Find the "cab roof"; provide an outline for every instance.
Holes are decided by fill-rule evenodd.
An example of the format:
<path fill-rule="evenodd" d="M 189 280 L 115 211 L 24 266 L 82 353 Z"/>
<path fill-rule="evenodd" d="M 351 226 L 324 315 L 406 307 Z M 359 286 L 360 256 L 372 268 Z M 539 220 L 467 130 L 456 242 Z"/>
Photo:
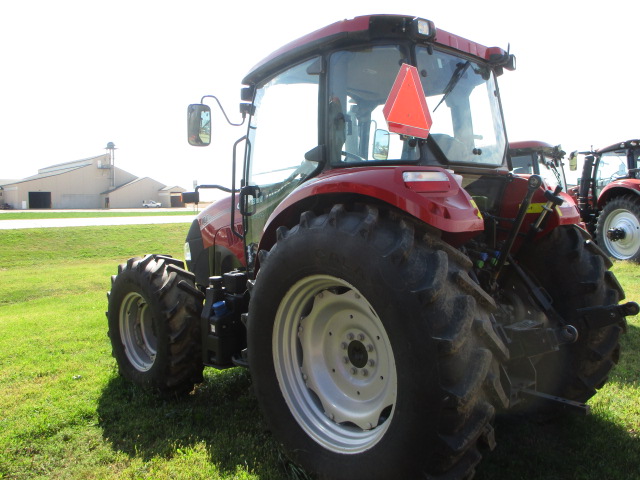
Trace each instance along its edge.
<path fill-rule="evenodd" d="M 508 53 L 498 47 L 487 47 L 464 38 L 436 28 L 433 22 L 413 16 L 399 15 L 367 15 L 339 21 L 308 34 L 283 46 L 265 58 L 253 67 L 241 82 L 246 85 L 255 85 L 263 79 L 316 53 L 320 54 L 335 47 L 346 47 L 367 41 L 406 38 L 412 35 L 419 41 L 426 43 L 435 43 L 488 61 L 508 57 Z M 413 33 L 418 20 L 429 25 L 429 34 L 419 36 Z"/>
<path fill-rule="evenodd" d="M 631 148 L 637 148 L 640 144 L 640 140 L 636 139 L 632 139 L 634 140 L 629 140 L 617 143 L 611 145 L 597 150 L 596 153 L 599 154 L 605 153 L 617 150 Z"/>

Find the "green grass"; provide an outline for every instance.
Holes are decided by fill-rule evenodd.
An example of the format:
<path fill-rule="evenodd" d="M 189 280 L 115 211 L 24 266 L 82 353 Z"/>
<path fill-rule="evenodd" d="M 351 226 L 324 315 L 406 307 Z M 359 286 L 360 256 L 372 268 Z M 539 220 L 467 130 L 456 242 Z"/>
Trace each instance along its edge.
<path fill-rule="evenodd" d="M 150 209 L 148 210 L 135 211 L 101 210 L 77 212 L 71 211 L 54 211 L 50 212 L 36 211 L 5 211 L 0 213 L 0 221 L 5 220 L 32 219 L 45 219 L 76 218 L 91 218 L 114 217 L 151 216 L 193 215 L 198 212 L 190 210 L 183 210 L 159 211 Z"/>
<path fill-rule="evenodd" d="M 243 369 L 205 370 L 205 381 L 190 396 L 180 399 L 161 399 L 120 379 L 106 334 L 106 291 L 119 263 L 134 255 L 155 252 L 181 257 L 186 225 L 159 225 L 125 226 L 0 231 L 0 479 L 200 479 L 243 480 L 300 478 L 301 474 L 283 458 L 263 423 L 251 390 L 251 376 Z M 623 340 L 623 355 L 609 382 L 591 402 L 592 416 L 568 416 L 555 422 L 540 425 L 514 417 L 499 418 L 496 425 L 497 449 L 487 455 L 478 469 L 477 479 L 531 480 L 568 479 L 635 479 L 640 478 L 640 320 L 634 317 Z M 626 290 L 628 300 L 640 301 L 640 266 L 618 262 L 613 269 Z"/>

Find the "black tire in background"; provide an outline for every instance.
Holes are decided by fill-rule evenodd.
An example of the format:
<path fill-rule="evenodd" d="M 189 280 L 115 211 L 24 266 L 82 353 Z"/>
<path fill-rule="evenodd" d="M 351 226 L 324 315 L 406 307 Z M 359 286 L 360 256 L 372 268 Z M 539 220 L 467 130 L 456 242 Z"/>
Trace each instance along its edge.
<path fill-rule="evenodd" d="M 203 367 L 202 363 L 199 319 L 204 295 L 194 287 L 194 275 L 184 269 L 181 261 L 162 255 L 149 255 L 143 258 L 136 257 L 119 266 L 118 275 L 112 276 L 112 288 L 108 295 L 109 300 L 107 316 L 113 356 L 117 359 L 120 375 L 141 386 L 150 387 L 165 393 L 180 394 L 192 390 L 194 384 L 201 382 Z"/>
<path fill-rule="evenodd" d="M 599 329 L 588 329 L 577 313 L 576 309 L 615 304 L 624 298 L 624 292 L 611 271 L 611 262 L 586 232 L 574 226 L 557 227 L 551 234 L 519 255 L 521 264 L 535 276 L 553 300 L 553 306 L 566 321 L 578 329 L 579 335 L 577 342 L 562 347 L 559 351 L 544 356 L 536 365 L 539 391 L 583 403 L 593 396 L 606 382 L 610 371 L 618 363 L 620 352 L 620 336 L 626 329 L 626 321 Z"/>
<path fill-rule="evenodd" d="M 604 207 L 598 218 L 596 230 L 596 239 L 599 246 L 610 256 L 618 260 L 629 260 L 640 263 L 640 195 L 631 194 L 612 199 Z M 623 238 L 615 240 L 608 238 L 607 233 L 611 229 L 616 229 L 621 233 Z"/>
<path fill-rule="evenodd" d="M 327 214 L 303 213 L 299 224 L 290 230 L 280 226 L 276 245 L 268 252 L 261 252 L 261 267 L 252 293 L 248 326 L 249 364 L 258 401 L 275 437 L 282 442 L 292 459 L 321 477 L 334 480 L 355 479 L 423 478 L 427 475 L 445 475 L 452 479 L 470 478 L 481 457 L 478 446 L 482 438 L 493 447 L 494 402 L 507 401 L 499 381 L 498 364 L 492 350 L 501 356 L 506 349 L 492 331 L 488 312 L 492 303 L 466 274 L 472 264 L 466 256 L 430 235 L 420 234 L 409 221 L 367 205 L 349 210 L 338 204 Z"/>

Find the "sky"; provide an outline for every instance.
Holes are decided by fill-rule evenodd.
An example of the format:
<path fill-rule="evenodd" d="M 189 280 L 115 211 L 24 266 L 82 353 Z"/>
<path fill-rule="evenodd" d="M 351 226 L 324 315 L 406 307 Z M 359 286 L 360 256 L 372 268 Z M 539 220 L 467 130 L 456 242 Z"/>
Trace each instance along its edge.
<path fill-rule="evenodd" d="M 542 140 L 570 151 L 601 147 L 640 136 L 637 115 L 640 105 L 638 90 L 640 42 L 637 31 L 640 3 L 617 0 L 603 2 L 566 0 L 522 2 L 512 0 L 456 1 L 341 1 L 303 2 L 299 1 L 141 0 L 23 0 L 0 3 L 0 179 L 17 179 L 36 174 L 39 168 L 103 154 L 108 142 L 116 143 L 115 165 L 140 177 L 148 176 L 168 185 L 191 189 L 194 183 L 231 185 L 232 143 L 246 133 L 242 127 L 228 127 L 222 115 L 213 108 L 213 145 L 203 148 L 189 146 L 186 139 L 186 114 L 188 103 L 198 103 L 203 95 L 217 95 L 232 121 L 239 121 L 240 81 L 253 65 L 285 43 L 338 20 L 366 14 L 391 13 L 414 15 L 432 20 L 437 27 L 488 46 L 508 47 L 517 58 L 517 69 L 498 78 L 509 140 Z"/>

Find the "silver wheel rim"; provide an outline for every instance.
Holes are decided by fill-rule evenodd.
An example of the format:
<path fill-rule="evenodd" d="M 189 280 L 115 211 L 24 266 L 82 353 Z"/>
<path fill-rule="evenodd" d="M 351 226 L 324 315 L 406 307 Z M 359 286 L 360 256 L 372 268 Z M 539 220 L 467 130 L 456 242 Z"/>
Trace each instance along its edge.
<path fill-rule="evenodd" d="M 138 293 L 132 292 L 126 295 L 121 305 L 119 317 L 119 326 L 121 339 L 123 344 L 126 356 L 134 368 L 142 372 L 147 371 L 152 367 L 155 360 L 157 349 L 157 339 L 153 323 L 153 318 L 146 300 Z"/>
<path fill-rule="evenodd" d="M 603 233 L 604 242 L 607 249 L 615 258 L 622 260 L 630 259 L 635 256 L 640 248 L 640 224 L 638 219 L 631 211 L 624 209 L 616 209 L 611 212 L 604 221 L 602 235 Z M 613 228 L 622 230 L 624 233 L 624 238 L 614 241 L 610 240 L 607 236 L 607 231 Z"/>
<path fill-rule="evenodd" d="M 281 302 L 275 319 L 272 342 L 274 366 L 281 390 L 291 412 L 300 426 L 314 441 L 333 452 L 355 454 L 371 448 L 382 438 L 391 423 L 397 396 L 397 376 L 392 348 L 381 320 L 369 303 L 352 285 L 340 279 L 324 275 L 316 275 L 302 279 L 292 286 Z"/>

